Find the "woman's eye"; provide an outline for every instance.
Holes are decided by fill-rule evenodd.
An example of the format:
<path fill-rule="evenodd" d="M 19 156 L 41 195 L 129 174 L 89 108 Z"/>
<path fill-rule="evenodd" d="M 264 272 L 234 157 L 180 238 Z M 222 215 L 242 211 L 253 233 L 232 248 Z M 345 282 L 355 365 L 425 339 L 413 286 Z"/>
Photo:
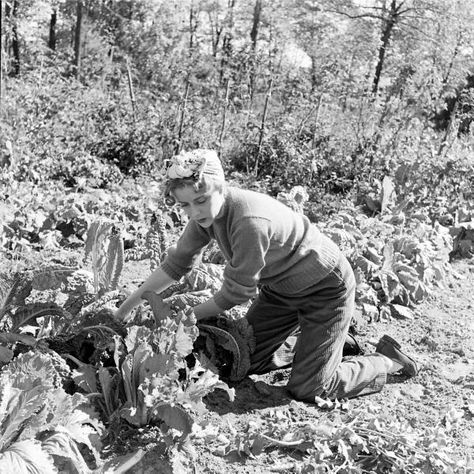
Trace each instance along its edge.
<path fill-rule="evenodd" d="M 196 201 L 197 204 L 204 204 L 207 200 L 207 198 L 205 197 L 203 198 L 201 198 Z"/>

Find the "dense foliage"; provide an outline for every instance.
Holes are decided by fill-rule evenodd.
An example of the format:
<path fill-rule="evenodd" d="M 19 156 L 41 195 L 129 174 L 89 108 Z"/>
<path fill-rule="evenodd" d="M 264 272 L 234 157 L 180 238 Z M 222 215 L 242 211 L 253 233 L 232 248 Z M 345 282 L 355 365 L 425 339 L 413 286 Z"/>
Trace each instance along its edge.
<path fill-rule="evenodd" d="M 110 2 L 64 1 L 20 2 L 9 0 L 4 8 L 3 36 L 4 50 L 0 142 L 0 165 L 5 177 L 38 182 L 47 179 L 59 179 L 71 186 L 79 186 L 86 180 L 95 187 L 105 187 L 125 176 L 154 172 L 173 152 L 198 145 L 217 148 L 229 168 L 268 180 L 274 194 L 291 186 L 306 185 L 313 199 L 330 192 L 355 197 L 374 189 L 386 174 L 392 177 L 398 193 L 414 204 L 429 206 L 435 215 L 444 205 L 452 213 L 458 204 L 471 199 L 474 180 L 472 138 L 473 9 L 470 2 L 424 1 L 359 2 L 314 0 L 306 2 L 235 2 L 213 1 L 168 2 L 144 0 Z"/>

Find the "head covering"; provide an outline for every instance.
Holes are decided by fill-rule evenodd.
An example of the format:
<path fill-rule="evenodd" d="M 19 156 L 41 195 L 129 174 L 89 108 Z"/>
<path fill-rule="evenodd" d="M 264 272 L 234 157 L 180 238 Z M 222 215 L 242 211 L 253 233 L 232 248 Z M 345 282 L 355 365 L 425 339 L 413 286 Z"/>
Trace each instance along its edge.
<path fill-rule="evenodd" d="M 225 180 L 223 168 L 216 151 L 208 149 L 197 149 L 187 152 L 183 151 L 179 154 L 174 156 L 167 162 L 166 171 L 166 180 L 185 179 L 192 179 L 197 182 L 201 180 L 203 175 L 224 181 Z"/>

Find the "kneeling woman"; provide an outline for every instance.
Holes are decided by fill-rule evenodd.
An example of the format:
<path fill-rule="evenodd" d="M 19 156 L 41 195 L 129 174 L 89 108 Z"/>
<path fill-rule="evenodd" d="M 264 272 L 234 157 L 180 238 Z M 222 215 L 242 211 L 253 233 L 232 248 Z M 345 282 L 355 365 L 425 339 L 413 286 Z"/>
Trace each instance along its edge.
<path fill-rule="evenodd" d="M 380 391 L 385 383 L 387 374 L 400 371 L 411 377 L 418 371 L 415 362 L 401 351 L 397 342 L 387 336 L 382 337 L 373 354 L 343 359 L 343 349 L 354 309 L 355 279 L 350 265 L 337 246 L 303 215 L 295 212 L 280 202 L 264 194 L 227 186 L 218 156 L 214 151 L 198 149 L 172 158 L 167 169 L 167 192 L 187 214 L 189 221 L 176 245 L 169 249 L 168 255 L 162 264 L 122 305 L 116 313 L 117 318 L 124 319 L 133 308 L 140 303 L 144 291 L 161 292 L 189 271 L 198 260 L 203 248 L 214 238 L 226 259 L 223 287 L 209 300 L 194 307 L 197 320 L 218 315 L 225 310 L 254 299 L 246 316 L 254 331 L 256 342 L 250 373 L 260 374 L 284 366 L 288 361 L 277 357 L 286 340 L 299 329 L 287 388 L 296 399 L 312 402 L 316 396 L 326 398 L 347 398 Z"/>

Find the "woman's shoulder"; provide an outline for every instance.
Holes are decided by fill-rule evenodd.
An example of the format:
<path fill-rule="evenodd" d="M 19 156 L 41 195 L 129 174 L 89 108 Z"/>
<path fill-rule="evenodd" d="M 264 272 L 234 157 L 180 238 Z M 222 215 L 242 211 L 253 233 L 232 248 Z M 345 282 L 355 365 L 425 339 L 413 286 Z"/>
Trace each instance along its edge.
<path fill-rule="evenodd" d="M 227 189 L 228 195 L 232 202 L 241 202 L 250 204 L 269 203 L 276 204 L 274 203 L 282 204 L 274 198 L 264 193 L 256 191 L 240 188 L 233 186 L 229 186 Z"/>
<path fill-rule="evenodd" d="M 269 195 L 255 191 L 232 187 L 228 187 L 228 193 L 229 207 L 234 217 L 241 218 L 256 218 L 272 220 L 278 220 L 282 219 L 286 220 L 291 217 L 294 217 L 292 210 L 282 203 Z"/>

